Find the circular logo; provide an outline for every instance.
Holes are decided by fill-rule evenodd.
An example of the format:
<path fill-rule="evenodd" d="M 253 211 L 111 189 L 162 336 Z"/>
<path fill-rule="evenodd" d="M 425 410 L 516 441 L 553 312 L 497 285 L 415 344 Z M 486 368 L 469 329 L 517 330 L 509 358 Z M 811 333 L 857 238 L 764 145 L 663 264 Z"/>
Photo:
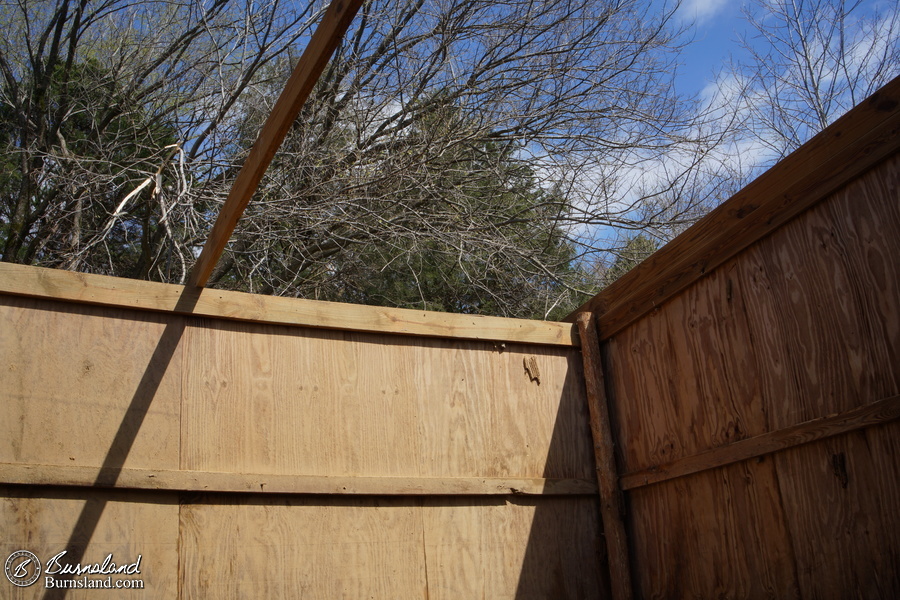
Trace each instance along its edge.
<path fill-rule="evenodd" d="M 21 587 L 26 587 L 31 585 L 39 578 L 41 571 L 41 564 L 37 556 L 31 552 L 24 550 L 19 550 L 11 554 L 6 561 L 5 566 L 5 574 L 9 581 L 15 585 Z"/>

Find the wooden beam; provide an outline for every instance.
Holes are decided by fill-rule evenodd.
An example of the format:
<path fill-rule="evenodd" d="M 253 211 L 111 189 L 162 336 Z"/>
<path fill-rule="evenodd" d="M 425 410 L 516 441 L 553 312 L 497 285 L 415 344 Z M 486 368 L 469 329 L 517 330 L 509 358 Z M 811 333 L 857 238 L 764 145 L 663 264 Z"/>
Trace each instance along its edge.
<path fill-rule="evenodd" d="M 695 455 L 637 472 L 621 476 L 621 487 L 626 490 L 646 486 L 703 471 L 717 468 L 852 431 L 889 422 L 900 417 L 900 396 L 894 396 L 841 413 L 827 416 L 802 423 L 780 430 L 763 434 L 742 440 Z"/>
<path fill-rule="evenodd" d="M 282 143 L 286 135 L 361 5 L 364 0 L 333 0 L 324 15 L 261 131 L 236 179 L 230 192 L 216 220 L 206 243 L 190 274 L 188 284 L 197 287 L 205 286 L 237 223 L 258 186 L 275 153 Z"/>
<path fill-rule="evenodd" d="M 624 519 L 624 503 L 618 479 L 614 448 L 595 318 L 592 313 L 585 312 L 578 316 L 577 322 L 582 340 L 582 351 L 587 398 L 589 407 L 591 431 L 594 445 L 602 521 L 607 547 L 613 600 L 627 600 L 633 597 L 627 541 Z"/>
<path fill-rule="evenodd" d="M 48 465 L 0 463 L 0 483 L 37 486 L 63 486 L 229 493 L 284 494 L 375 495 L 433 495 L 444 496 L 467 495 L 595 495 L 598 490 L 593 480 L 577 479 L 505 478 L 433 478 L 277 475 L 191 471 L 181 470 L 123 469 L 67 465 Z M 116 482 L 112 485 L 100 483 L 109 481 Z"/>
<path fill-rule="evenodd" d="M 577 347 L 579 341 L 575 324 L 473 315 L 465 315 L 267 296 L 209 289 L 192 289 L 177 285 L 143 281 L 5 263 L 0 263 L 0 294 L 23 296 L 105 306 L 219 318 L 240 321 L 377 333 L 471 340 Z"/>
<path fill-rule="evenodd" d="M 601 316 L 598 325 L 601 339 L 607 339 L 665 302 L 751 245 L 777 229 L 871 167 L 900 149 L 900 79 L 898 77 L 860 104 L 665 246 L 564 319 L 571 322 L 583 311 L 597 312 Z"/>

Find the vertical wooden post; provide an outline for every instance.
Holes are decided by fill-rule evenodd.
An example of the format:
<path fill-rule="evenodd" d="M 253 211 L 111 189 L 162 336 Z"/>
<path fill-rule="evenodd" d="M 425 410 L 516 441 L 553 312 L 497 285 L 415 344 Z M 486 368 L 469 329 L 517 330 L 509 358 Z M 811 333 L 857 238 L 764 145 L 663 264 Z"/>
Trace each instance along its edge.
<path fill-rule="evenodd" d="M 584 369 L 584 373 L 600 496 L 601 515 L 607 548 L 613 600 L 631 600 L 633 596 L 623 512 L 623 501 L 614 454 L 614 447 L 611 430 L 597 330 L 594 315 L 590 312 L 582 312 L 577 315 Z"/>

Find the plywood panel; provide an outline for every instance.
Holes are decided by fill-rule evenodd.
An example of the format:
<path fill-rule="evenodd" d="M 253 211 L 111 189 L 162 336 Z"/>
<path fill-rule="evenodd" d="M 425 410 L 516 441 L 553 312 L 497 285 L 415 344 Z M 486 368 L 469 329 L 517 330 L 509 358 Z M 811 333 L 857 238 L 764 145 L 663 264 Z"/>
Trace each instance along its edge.
<path fill-rule="evenodd" d="M 900 252 L 900 191 L 900 158 L 893 158 L 728 263 L 608 341 L 607 352 L 625 470 L 641 470 L 745 438 L 839 412 L 900 393 L 900 315 L 900 273 L 895 264 Z"/>
<path fill-rule="evenodd" d="M 419 433 L 416 423 L 415 393 L 409 371 L 413 365 L 409 345 L 393 348 L 383 345 L 366 346 L 355 341 L 353 334 L 286 329 L 233 324 L 209 323 L 188 332 L 194 355 L 186 369 L 183 468 L 202 470 L 342 476 L 371 474 L 397 476 L 420 475 L 417 459 Z"/>
<path fill-rule="evenodd" d="M 797 559 L 797 571 L 801 588 L 807 596 L 820 598 L 849 597 L 880 599 L 896 598 L 900 587 L 900 447 L 900 424 L 893 423 L 803 446 L 775 455 L 784 502 Z"/>
<path fill-rule="evenodd" d="M 637 567 L 634 573 L 638 598 L 799 598 L 793 555 L 777 486 L 772 483 L 777 479 L 772 461 L 739 464 L 693 475 L 629 492 L 632 534 L 629 540 Z"/>
<path fill-rule="evenodd" d="M 595 496 L 560 502 L 556 499 L 523 499 L 519 514 L 523 514 L 523 508 L 534 505 L 533 512 L 524 512 L 530 518 L 528 539 L 520 571 L 515 599 L 520 600 L 562 598 L 606 599 L 611 598 L 609 571 L 600 518 L 599 501 Z M 508 552 L 506 543 L 497 543 L 492 547 L 490 555 L 494 561 L 500 559 Z"/>
<path fill-rule="evenodd" d="M 773 425 L 780 426 L 805 418 L 849 409 L 860 403 L 877 400 L 900 392 L 900 292 L 900 271 L 897 267 L 900 246 L 900 155 L 860 179 L 785 229 L 771 250 L 765 245 L 761 249 L 769 262 L 768 270 L 781 276 L 771 276 L 773 301 L 779 305 L 780 323 L 792 362 L 791 375 L 798 390 L 797 403 L 788 414 L 773 412 Z"/>
<path fill-rule="evenodd" d="M 415 374 L 418 410 L 422 424 L 421 453 L 424 472 L 438 476 L 462 476 L 465 472 L 488 476 L 510 476 L 515 472 L 532 476 L 593 478 L 593 462 L 579 355 L 551 348 L 525 347 L 509 344 L 502 352 L 489 345 L 443 347 L 429 344 L 418 346 Z M 525 358 L 533 358 L 540 372 L 540 382 L 531 380 L 522 366 Z"/>
<path fill-rule="evenodd" d="M 900 247 L 900 204 L 897 191 L 900 160 L 895 159 L 870 173 L 761 244 L 757 253 L 751 253 L 744 272 L 745 280 L 753 279 L 760 294 L 749 295 L 748 308 L 754 336 L 768 341 L 757 349 L 761 369 L 767 362 L 781 366 L 780 377 L 766 377 L 767 393 L 785 398 L 771 407 L 772 427 L 781 427 L 831 413 L 849 410 L 860 404 L 897 394 L 900 387 L 895 365 L 900 364 L 900 272 L 895 265 Z"/>
<path fill-rule="evenodd" d="M 261 502 L 197 497 L 182 507 L 182 597 L 432 598 L 603 598 L 608 585 L 601 570 L 596 502 L 590 498 L 567 500 L 543 499 L 509 502 L 502 499 L 432 499 L 404 500 L 370 499 L 340 500 L 317 498 Z M 215 546 L 215 554 L 205 550 Z"/>
<path fill-rule="evenodd" d="M 579 354 L 572 348 L 416 339 L 184 317 L 4 296 L 0 310 L 7 323 L 0 336 L 6 436 L 0 461 L 9 477 L 27 486 L 3 488 L 3 530 L 36 544 L 35 551 L 67 544 L 89 561 L 98 548 L 124 555 L 146 545 L 147 585 L 160 597 L 297 597 L 427 597 L 430 577 L 435 596 L 455 597 L 470 588 L 489 598 L 608 597 L 593 481 L 593 464 Z M 332 493 L 447 493 L 472 495 L 395 498 L 368 496 L 334 499 L 324 495 L 286 497 L 276 492 L 308 490 Z M 541 493 L 557 489 L 585 496 L 512 498 L 495 494 Z M 245 492 L 240 496 L 150 491 L 210 488 Z M 59 486 L 135 486 L 133 491 L 74 488 L 64 492 Z M 147 562 L 152 550 L 163 562 Z"/>
<path fill-rule="evenodd" d="M 414 504 L 375 499 L 350 502 L 309 499 L 219 502 L 206 498 L 196 498 L 200 503 L 186 503 L 182 510 L 182 532 L 181 595 L 186 598 L 225 598 L 248 597 L 273 598 L 395 598 L 425 597 L 426 582 L 422 557 L 423 538 L 421 513 Z"/>
<path fill-rule="evenodd" d="M 407 340 L 367 335 L 214 322 L 208 322 L 187 331 L 191 352 L 186 366 L 182 469 L 335 476 L 351 475 L 447 477 L 592 477 L 589 441 L 575 352 L 560 349 L 515 347 L 495 348 L 494 344 Z M 529 380 L 522 363 L 524 356 L 535 356 L 542 372 L 541 384 Z M 552 468 L 546 468 L 551 446 L 566 449 L 553 453 Z"/>
<path fill-rule="evenodd" d="M 889 399 L 900 393 L 900 235 L 900 158 L 895 156 L 740 254 L 607 341 L 605 349 L 620 455 L 625 471 L 654 470 L 658 466 L 741 440 Z M 897 578 L 900 550 L 900 522 L 895 514 L 900 482 L 897 464 L 897 423 L 862 430 L 628 492 L 632 549 L 638 566 L 639 593 L 647 597 L 894 597 L 900 588 Z"/>
<path fill-rule="evenodd" d="M 563 502 L 543 498 L 531 500 L 516 499 L 510 502 L 458 501 L 443 502 L 429 499 L 424 502 L 425 536 L 425 557 L 428 579 L 428 599 L 482 598 L 609 598 L 609 584 L 602 556 L 596 500 L 589 498 L 573 499 Z"/>
<path fill-rule="evenodd" d="M 75 307 L 47 301 L 0 296 L 0 421 L 0 461 L 28 463 L 145 468 L 178 468 L 181 382 L 181 337 L 182 317 L 169 317 L 92 307 Z"/>
<path fill-rule="evenodd" d="M 12 552 L 24 549 L 36 554 L 46 570 L 48 559 L 67 549 L 61 561 L 71 565 L 70 557 L 81 556 L 76 562 L 83 564 L 103 563 L 109 553 L 116 564 L 131 564 L 141 555 L 140 574 L 133 577 L 143 579 L 144 589 L 107 591 L 98 589 L 49 590 L 45 588 L 45 575 L 29 587 L 15 587 L 4 578 L 0 582 L 0 596 L 7 598 L 62 598 L 65 591 L 65 598 L 95 598 L 99 595 L 110 594 L 117 598 L 175 598 L 177 591 L 178 556 L 178 502 L 175 494 L 106 492 L 102 491 L 29 489 L 4 485 L 0 490 L 0 530 L 3 534 L 0 544 L 0 555 L 4 561 Z"/>
<path fill-rule="evenodd" d="M 758 365 L 753 354 L 756 349 L 744 308 L 745 297 L 733 273 L 735 265 L 728 269 L 716 272 L 668 303 L 660 310 L 636 323 L 609 341 L 606 348 L 609 365 L 609 378 L 613 387 L 616 438 L 621 447 L 623 470 L 631 472 L 662 464 L 768 431 L 768 406 L 759 386 Z"/>

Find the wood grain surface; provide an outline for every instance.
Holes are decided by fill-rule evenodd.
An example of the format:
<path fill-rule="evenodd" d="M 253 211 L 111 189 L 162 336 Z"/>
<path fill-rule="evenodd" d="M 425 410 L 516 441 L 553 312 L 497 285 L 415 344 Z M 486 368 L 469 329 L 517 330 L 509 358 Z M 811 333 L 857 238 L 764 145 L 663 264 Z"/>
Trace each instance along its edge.
<path fill-rule="evenodd" d="M 900 270 L 896 264 L 900 251 L 900 205 L 900 156 L 895 156 L 734 259 L 605 343 L 610 379 L 614 388 L 615 437 L 620 441 L 624 472 L 636 472 L 667 464 L 739 441 L 830 415 L 846 412 L 900 393 Z"/>
<path fill-rule="evenodd" d="M 584 568 L 582 558 L 597 555 L 599 539 L 578 535 L 579 528 L 596 524 L 596 506 L 593 499 L 530 502 L 483 499 L 296 499 L 261 502 L 250 500 L 220 502 L 201 496 L 183 504 L 181 516 L 181 597 L 227 598 L 253 596 L 275 597 L 396 598 L 600 598 L 605 585 L 599 569 Z M 217 553 L 205 551 L 216 546 Z"/>
<path fill-rule="evenodd" d="M 0 409 L 3 530 L 16 533 L 10 539 L 41 551 L 71 547 L 80 562 L 91 562 L 99 551 L 156 553 L 145 575 L 149 597 L 377 597 L 608 598 L 610 589 L 599 521 L 594 470 L 580 355 L 575 347 L 334 330 L 197 316 L 193 309 L 203 303 L 178 288 L 160 302 L 154 284 L 112 282 L 108 288 L 90 286 L 94 277 L 17 267 L 5 273 L 24 274 L 43 292 L 0 296 Z M 523 368 L 526 361 L 541 373 L 537 381 Z"/>
<path fill-rule="evenodd" d="M 629 542 L 642 567 L 635 574 L 637 595 L 644 597 L 847 597 L 892 598 L 899 594 L 900 521 L 896 516 L 900 467 L 897 451 L 896 398 L 900 392 L 900 155 L 892 155 L 691 284 L 607 339 L 603 348 L 610 390 L 612 433 L 622 458 L 629 518 Z"/>
<path fill-rule="evenodd" d="M 900 514 L 897 509 L 900 490 L 900 424 L 895 422 L 791 449 L 774 455 L 787 525 L 790 533 L 799 586 L 807 597 L 896 598 L 900 585 Z"/>
<path fill-rule="evenodd" d="M 778 485 L 779 475 L 770 459 L 761 463 L 744 462 L 634 490 L 628 492 L 632 535 L 628 538 L 634 554 L 640 558 L 640 568 L 634 571 L 637 597 L 663 600 L 669 598 L 801 598 L 792 546 Z"/>
<path fill-rule="evenodd" d="M 288 328 L 208 321 L 190 328 L 186 335 L 189 352 L 185 366 L 181 469 L 205 471 L 335 476 L 553 478 L 592 479 L 590 440 L 583 408 L 583 388 L 577 377 L 577 355 L 568 350 L 508 345 L 502 352 L 490 344 L 396 340 L 393 344 L 371 335 L 341 332 L 307 331 L 300 333 Z M 522 355 L 535 356 L 545 377 L 540 385 L 530 380 L 522 365 Z M 552 466 L 547 464 L 551 446 L 558 447 Z"/>
<path fill-rule="evenodd" d="M 164 340 L 167 319 L 158 315 L 86 306 L 65 306 L 55 302 L 0 296 L 0 409 L 0 462 L 98 467 L 119 456 L 124 461 L 117 467 L 177 469 L 179 464 L 182 346 L 177 339 Z M 159 353 L 170 360 L 152 361 L 161 341 L 167 346 Z M 120 435 L 133 430 L 134 435 Z"/>
<path fill-rule="evenodd" d="M 26 488 L 19 486 L 0 486 L 0 555 L 4 561 L 12 552 L 25 549 L 37 555 L 45 570 L 50 558 L 65 550 L 67 554 L 59 562 L 70 565 L 69 557 L 82 553 L 81 565 L 102 563 L 110 552 L 116 564 L 132 564 L 141 554 L 140 574 L 133 576 L 144 580 L 144 589 L 120 589 L 108 590 L 86 589 L 45 589 L 44 575 L 31 587 L 15 587 L 4 578 L 0 583 L 0 596 L 16 600 L 61 598 L 88 599 L 106 595 L 117 598 L 175 598 L 178 592 L 179 503 L 177 495 L 170 493 L 144 493 L 139 498 L 128 492 L 93 490 Z M 88 539 L 77 530 L 81 514 L 97 511 L 98 524 Z"/>

